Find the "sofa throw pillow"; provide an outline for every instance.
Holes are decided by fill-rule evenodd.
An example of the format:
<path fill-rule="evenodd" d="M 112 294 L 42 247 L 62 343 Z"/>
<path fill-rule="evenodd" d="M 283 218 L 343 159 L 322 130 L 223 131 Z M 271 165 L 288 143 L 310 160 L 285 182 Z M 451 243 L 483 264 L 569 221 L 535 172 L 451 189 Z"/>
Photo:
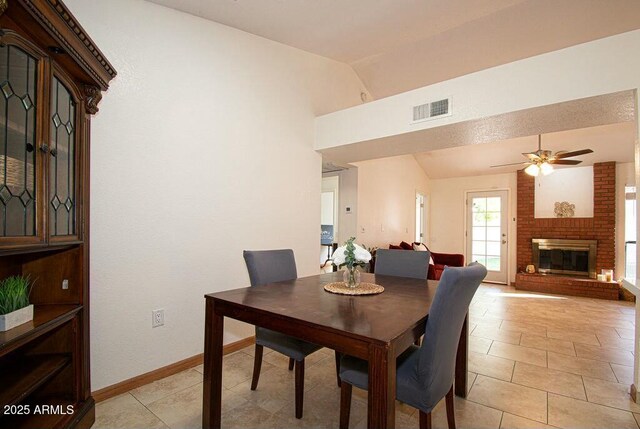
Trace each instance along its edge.
<path fill-rule="evenodd" d="M 403 250 L 403 248 L 401 246 L 390 244 L 389 247 L 390 250 Z"/>
<path fill-rule="evenodd" d="M 428 249 L 424 243 L 414 242 L 413 245 L 413 250 L 418 251 L 428 251 Z"/>
<path fill-rule="evenodd" d="M 425 244 L 423 243 L 414 242 L 413 245 L 413 250 L 418 251 L 429 251 L 429 250 Z M 432 255 L 430 255 L 429 265 L 435 265 Z"/>
<path fill-rule="evenodd" d="M 403 241 L 400 243 L 400 247 L 405 250 L 414 250 L 412 244 L 410 244 L 406 242 Z"/>

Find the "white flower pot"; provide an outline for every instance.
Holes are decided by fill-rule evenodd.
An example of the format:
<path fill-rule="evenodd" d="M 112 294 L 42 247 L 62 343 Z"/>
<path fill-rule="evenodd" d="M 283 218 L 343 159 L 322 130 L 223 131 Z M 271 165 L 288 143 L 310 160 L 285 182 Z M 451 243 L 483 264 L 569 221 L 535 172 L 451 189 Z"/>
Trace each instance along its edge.
<path fill-rule="evenodd" d="M 29 305 L 20 309 L 4 315 L 0 315 L 0 332 L 7 331 L 15 327 L 33 320 L 33 305 Z"/>

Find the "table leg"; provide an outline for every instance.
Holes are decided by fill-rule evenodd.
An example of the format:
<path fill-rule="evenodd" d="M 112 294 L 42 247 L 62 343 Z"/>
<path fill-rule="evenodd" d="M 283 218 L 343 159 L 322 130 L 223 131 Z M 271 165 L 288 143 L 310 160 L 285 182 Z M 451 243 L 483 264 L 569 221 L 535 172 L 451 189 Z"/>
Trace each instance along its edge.
<path fill-rule="evenodd" d="M 368 400 L 368 428 L 381 429 L 391 429 L 395 428 L 395 404 L 396 382 L 396 363 L 392 347 L 385 347 L 370 345 L 369 349 L 368 372 L 369 379 Z"/>
<path fill-rule="evenodd" d="M 455 394 L 460 397 L 466 398 L 467 394 L 467 380 L 468 358 L 468 343 L 469 327 L 468 314 L 467 312 L 463 325 L 460 336 L 456 358 L 455 379 Z"/>
<path fill-rule="evenodd" d="M 222 384 L 223 336 L 224 319 L 222 315 L 216 314 L 214 300 L 207 298 L 206 303 L 205 330 L 204 363 L 203 404 L 202 429 L 221 428 L 221 406 Z"/>

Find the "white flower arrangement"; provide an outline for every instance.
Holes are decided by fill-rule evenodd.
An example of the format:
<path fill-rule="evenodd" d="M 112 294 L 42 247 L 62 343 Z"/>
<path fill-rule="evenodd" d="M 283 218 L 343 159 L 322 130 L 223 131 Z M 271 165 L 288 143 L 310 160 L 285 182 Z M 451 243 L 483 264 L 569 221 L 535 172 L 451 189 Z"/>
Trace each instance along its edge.
<path fill-rule="evenodd" d="M 356 266 L 363 266 L 371 260 L 371 253 L 359 245 L 352 242 L 356 239 L 352 236 L 344 245 L 337 248 L 332 255 L 333 263 L 341 267 L 345 265 L 349 268 L 352 268 Z"/>

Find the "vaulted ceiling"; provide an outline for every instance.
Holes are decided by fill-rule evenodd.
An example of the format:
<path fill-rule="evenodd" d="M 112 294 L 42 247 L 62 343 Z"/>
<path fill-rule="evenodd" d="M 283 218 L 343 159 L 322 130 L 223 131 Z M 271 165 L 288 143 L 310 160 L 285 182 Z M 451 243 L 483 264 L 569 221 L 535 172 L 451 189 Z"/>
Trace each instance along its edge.
<path fill-rule="evenodd" d="M 502 64 L 604 37 L 640 28 L 640 0 L 340 0 L 147 0 L 195 15 L 351 65 L 373 97 L 377 99 Z"/>
<path fill-rule="evenodd" d="M 348 64 L 354 69 L 373 98 L 378 99 L 510 62 L 640 28 L 640 0 L 147 0 Z M 444 130 L 438 139 L 446 148 L 427 148 L 429 137 L 420 142 L 425 149 L 414 149 L 416 160 L 432 179 L 509 172 L 522 167 L 489 168 L 490 165 L 520 161 L 520 153 L 536 150 L 537 136 L 525 137 L 527 130 L 521 129 L 513 139 L 499 138 L 471 146 L 469 142 L 454 144 L 455 139 Z M 582 157 L 584 166 L 601 161 L 632 162 L 635 130 L 631 122 L 603 125 L 596 120 L 595 127 L 579 124 L 543 135 L 543 147 L 555 151 L 591 147 L 595 153 Z M 347 156 L 350 150 L 362 156 L 355 144 L 351 147 L 335 149 L 338 153 L 324 154 L 328 169 L 335 169 L 330 160 L 340 165 L 358 159 Z M 364 151 L 370 157 L 393 156 Z"/>

